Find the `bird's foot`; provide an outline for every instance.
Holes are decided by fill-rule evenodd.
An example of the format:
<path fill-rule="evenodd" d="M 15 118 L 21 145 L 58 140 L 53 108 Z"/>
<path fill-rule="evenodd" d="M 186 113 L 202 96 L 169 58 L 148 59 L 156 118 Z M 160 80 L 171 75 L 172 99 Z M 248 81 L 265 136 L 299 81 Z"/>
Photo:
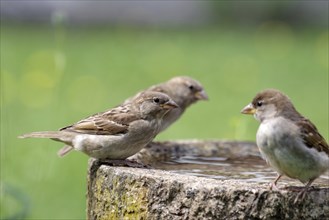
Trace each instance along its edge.
<path fill-rule="evenodd" d="M 298 193 L 295 198 L 293 203 L 295 204 L 299 201 L 303 201 L 307 193 L 310 189 L 310 188 L 314 189 L 316 187 L 312 186 L 308 187 L 292 186 L 289 186 L 285 187 L 285 189 L 290 191 Z"/>
<path fill-rule="evenodd" d="M 277 183 L 272 182 L 271 184 L 270 182 L 269 190 L 278 191 L 280 191 L 276 184 Z"/>
<path fill-rule="evenodd" d="M 101 159 L 98 161 L 102 164 L 103 164 L 111 166 L 122 166 L 126 167 L 141 168 L 145 168 L 150 169 L 151 167 L 151 166 L 143 164 L 143 163 L 138 162 L 135 160 L 127 160 L 129 159 L 119 160 L 105 159 Z"/>
<path fill-rule="evenodd" d="M 297 195 L 294 200 L 294 204 L 295 204 L 299 201 L 303 201 L 308 191 L 308 188 L 306 187 L 304 187 L 304 189 L 300 191 Z"/>
<path fill-rule="evenodd" d="M 276 184 L 277 184 L 277 183 L 282 176 L 282 174 L 278 174 L 275 180 L 272 182 L 271 183 L 269 187 L 270 190 L 280 191 Z"/>

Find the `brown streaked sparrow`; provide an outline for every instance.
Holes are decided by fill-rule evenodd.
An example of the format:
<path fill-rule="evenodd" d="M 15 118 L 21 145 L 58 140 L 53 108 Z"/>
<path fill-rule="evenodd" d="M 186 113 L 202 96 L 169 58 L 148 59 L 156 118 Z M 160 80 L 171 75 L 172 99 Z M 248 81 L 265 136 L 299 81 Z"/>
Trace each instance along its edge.
<path fill-rule="evenodd" d="M 192 104 L 200 100 L 208 100 L 208 96 L 204 90 L 203 86 L 199 82 L 192 78 L 187 76 L 178 76 L 174 77 L 167 81 L 153 86 L 152 86 L 144 91 L 155 91 L 164 93 L 171 97 L 177 104 L 179 108 L 174 109 L 164 116 L 161 127 L 160 132 L 167 128 L 177 120 L 178 120 L 187 108 Z M 125 101 L 124 103 L 127 103 L 131 101 L 131 98 Z"/>
<path fill-rule="evenodd" d="M 294 179 L 298 179 L 303 183 L 307 183 L 303 190 L 297 196 L 294 202 L 297 202 L 299 198 L 303 199 L 309 187 L 315 179 L 329 169 L 329 147 L 326 141 L 320 134 L 315 126 L 311 121 L 304 117 L 296 110 L 291 101 L 286 95 L 279 91 L 274 89 L 267 89 L 257 94 L 249 105 L 242 109 L 241 113 L 246 114 L 253 114 L 256 119 L 260 122 L 256 137 L 257 144 L 262 156 L 266 159 L 267 163 L 271 166 L 278 172 L 278 176 L 271 185 L 270 189 L 274 188 L 277 189 L 276 184 L 280 178 L 284 175 Z"/>
<path fill-rule="evenodd" d="M 168 95 L 158 92 L 147 91 L 140 94 L 129 103 L 116 107 L 107 111 L 95 114 L 72 125 L 63 128 L 58 131 L 47 131 L 35 132 L 18 136 L 21 138 L 49 138 L 56 141 L 64 142 L 67 145 L 58 152 L 59 156 L 63 156 L 73 149 L 85 153 L 91 157 L 99 159 L 118 160 L 123 160 L 139 151 L 152 140 L 158 134 L 163 116 L 169 111 L 177 107 L 177 105 Z"/>

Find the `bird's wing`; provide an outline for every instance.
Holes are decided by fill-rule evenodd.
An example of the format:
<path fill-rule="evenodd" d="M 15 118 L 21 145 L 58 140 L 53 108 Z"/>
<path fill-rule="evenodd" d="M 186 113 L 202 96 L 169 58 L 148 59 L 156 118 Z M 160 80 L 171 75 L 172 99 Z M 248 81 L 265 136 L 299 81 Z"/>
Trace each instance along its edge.
<path fill-rule="evenodd" d="M 298 122 L 298 127 L 299 125 L 301 129 L 301 133 L 304 143 L 310 148 L 314 148 L 318 150 L 320 152 L 325 152 L 329 157 L 329 148 L 328 144 L 318 131 L 315 125 L 309 120 L 305 118 L 304 118 Z"/>
<path fill-rule="evenodd" d="M 98 113 L 80 121 L 72 125 L 63 128 L 59 130 L 71 131 L 81 133 L 99 135 L 112 135 L 123 134 L 127 132 L 129 127 L 129 124 L 134 121 L 140 119 L 138 115 L 132 113 L 130 109 L 125 106 L 120 106 L 102 113 Z"/>

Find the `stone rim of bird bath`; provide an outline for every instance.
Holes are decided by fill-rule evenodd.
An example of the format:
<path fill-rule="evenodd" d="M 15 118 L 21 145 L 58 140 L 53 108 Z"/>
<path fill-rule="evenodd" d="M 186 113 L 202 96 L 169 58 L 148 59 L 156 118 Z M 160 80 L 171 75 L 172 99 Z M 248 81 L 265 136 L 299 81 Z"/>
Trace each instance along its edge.
<path fill-rule="evenodd" d="M 124 167 L 113 167 L 105 165 L 98 166 L 91 158 L 88 175 L 87 214 L 88 219 L 193 219 L 220 219 L 224 218 L 247 219 L 324 219 L 329 216 L 329 186 L 315 188 L 310 191 L 304 200 L 293 204 L 294 199 L 297 193 L 290 190 L 272 191 L 268 189 L 268 183 L 255 183 L 237 179 L 220 180 L 179 174 L 161 170 Z M 171 157 L 177 157 L 185 155 L 216 156 L 223 156 L 231 158 L 237 157 L 242 158 L 249 155 L 260 155 L 254 142 L 247 142 L 216 140 L 186 140 L 178 141 L 153 142 L 136 155 L 130 158 L 148 164 Z"/>

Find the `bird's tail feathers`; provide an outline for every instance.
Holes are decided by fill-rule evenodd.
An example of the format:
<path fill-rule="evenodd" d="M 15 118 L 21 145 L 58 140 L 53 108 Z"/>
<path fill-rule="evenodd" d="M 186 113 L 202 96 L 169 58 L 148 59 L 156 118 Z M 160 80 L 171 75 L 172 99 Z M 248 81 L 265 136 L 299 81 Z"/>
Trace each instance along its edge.
<path fill-rule="evenodd" d="M 59 138 L 61 133 L 60 131 L 43 131 L 39 132 L 35 132 L 24 134 L 17 137 L 19 138 Z"/>
<path fill-rule="evenodd" d="M 73 139 L 76 134 L 72 132 L 58 131 L 41 131 L 39 132 L 35 132 L 24 134 L 17 137 L 20 138 L 49 138 L 54 140 L 57 141 L 63 142 L 69 145 L 71 145 Z"/>
<path fill-rule="evenodd" d="M 72 146 L 66 145 L 60 149 L 57 153 L 58 156 L 61 157 L 65 156 L 67 154 L 72 150 L 74 149 Z"/>
<path fill-rule="evenodd" d="M 38 132 L 34 132 L 25 134 L 18 136 L 18 138 L 49 138 L 56 141 L 64 142 L 66 145 L 57 152 L 58 156 L 62 157 L 69 153 L 72 149 L 74 149 L 71 145 L 72 145 L 72 141 L 74 138 L 76 134 L 72 132 L 60 131 L 42 131 Z"/>

